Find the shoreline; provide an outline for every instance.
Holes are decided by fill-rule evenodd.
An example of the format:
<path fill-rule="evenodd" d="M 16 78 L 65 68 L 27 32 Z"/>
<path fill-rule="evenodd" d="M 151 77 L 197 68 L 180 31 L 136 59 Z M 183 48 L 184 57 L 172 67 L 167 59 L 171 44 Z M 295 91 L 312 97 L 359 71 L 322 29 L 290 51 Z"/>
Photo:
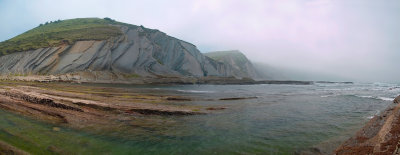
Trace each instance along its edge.
<path fill-rule="evenodd" d="M 400 95 L 394 99 L 392 104 L 384 111 L 380 114 L 375 116 L 370 120 L 353 136 L 341 144 L 334 152 L 334 154 L 342 155 L 353 154 L 399 154 L 400 152 Z"/>
<path fill-rule="evenodd" d="M 321 81 L 310 81 L 288 80 L 255 80 L 247 78 L 238 79 L 233 77 L 141 77 L 125 79 L 124 78 L 110 79 L 86 78 L 79 75 L 69 74 L 63 75 L 56 75 L 58 76 L 50 75 L 46 75 L 42 76 L 38 75 L 24 76 L 0 76 L 0 80 L 7 81 L 37 82 L 56 82 L 79 83 L 85 83 L 108 84 L 121 84 L 144 85 L 163 85 L 167 84 L 174 85 L 191 85 L 195 84 L 206 85 L 244 85 L 267 84 L 277 84 L 300 85 L 311 85 L 316 83 L 327 84 L 332 84 L 336 83 L 341 84 L 353 84 L 353 82 L 343 82 Z"/>

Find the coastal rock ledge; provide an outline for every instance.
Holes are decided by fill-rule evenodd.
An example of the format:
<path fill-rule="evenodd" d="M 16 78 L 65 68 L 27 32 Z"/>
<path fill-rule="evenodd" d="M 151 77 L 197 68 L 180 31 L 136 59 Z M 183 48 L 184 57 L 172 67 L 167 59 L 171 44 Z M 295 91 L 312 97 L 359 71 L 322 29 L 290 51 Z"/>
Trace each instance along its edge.
<path fill-rule="evenodd" d="M 334 154 L 342 155 L 347 154 L 400 154 L 400 103 L 400 95 L 394 99 L 393 103 L 383 112 L 379 115 L 373 118 L 360 130 L 352 137 L 346 141 L 335 150 Z"/>

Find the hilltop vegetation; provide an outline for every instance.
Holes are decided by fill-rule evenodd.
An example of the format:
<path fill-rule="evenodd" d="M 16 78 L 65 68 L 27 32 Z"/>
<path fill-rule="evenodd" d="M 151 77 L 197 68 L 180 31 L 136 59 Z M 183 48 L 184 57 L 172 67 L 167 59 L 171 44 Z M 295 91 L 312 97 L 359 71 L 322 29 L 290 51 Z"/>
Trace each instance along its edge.
<path fill-rule="evenodd" d="M 13 38 L 6 41 L 0 43 L 0 56 L 10 54 L 16 52 L 32 50 L 46 47 L 57 46 L 63 44 L 71 44 L 77 41 L 82 40 L 103 40 L 123 34 L 122 33 L 119 28 L 111 25 L 112 24 L 118 24 L 120 23 L 108 18 L 101 19 L 99 18 L 77 18 L 79 19 L 61 20 L 50 22 L 46 22 L 45 24 L 41 24 L 37 27 Z"/>

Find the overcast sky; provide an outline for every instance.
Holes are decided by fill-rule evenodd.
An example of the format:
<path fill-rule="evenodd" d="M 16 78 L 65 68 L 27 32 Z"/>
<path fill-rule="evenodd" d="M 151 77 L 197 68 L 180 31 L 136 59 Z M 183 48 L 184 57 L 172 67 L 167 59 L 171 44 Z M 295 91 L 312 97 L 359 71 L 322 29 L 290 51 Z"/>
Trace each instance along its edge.
<path fill-rule="evenodd" d="M 170 35 L 195 44 L 202 52 L 237 49 L 246 54 L 252 61 L 261 62 L 272 65 L 332 75 L 352 80 L 365 81 L 400 82 L 400 0 L 301 0 L 296 1 L 268 0 L 163 0 L 156 1 L 148 0 L 135 1 L 131 0 L 0 0 L 0 41 L 7 40 L 36 26 L 47 21 L 84 17 L 109 17 L 119 21 L 161 30 Z"/>

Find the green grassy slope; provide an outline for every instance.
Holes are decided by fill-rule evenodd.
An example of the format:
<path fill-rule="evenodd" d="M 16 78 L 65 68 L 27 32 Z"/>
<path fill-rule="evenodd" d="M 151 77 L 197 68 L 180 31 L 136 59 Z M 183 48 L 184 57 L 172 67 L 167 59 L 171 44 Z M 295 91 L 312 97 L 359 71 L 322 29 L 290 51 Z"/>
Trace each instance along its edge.
<path fill-rule="evenodd" d="M 16 52 L 31 50 L 45 47 L 56 46 L 67 43 L 70 44 L 80 40 L 102 40 L 117 36 L 122 34 L 119 28 L 109 25 L 112 24 L 122 24 L 108 18 L 103 19 L 97 18 L 79 18 L 77 19 L 63 20 L 41 25 L 35 28 L 13 38 L 6 41 L 0 43 L 0 56 L 10 54 Z"/>

